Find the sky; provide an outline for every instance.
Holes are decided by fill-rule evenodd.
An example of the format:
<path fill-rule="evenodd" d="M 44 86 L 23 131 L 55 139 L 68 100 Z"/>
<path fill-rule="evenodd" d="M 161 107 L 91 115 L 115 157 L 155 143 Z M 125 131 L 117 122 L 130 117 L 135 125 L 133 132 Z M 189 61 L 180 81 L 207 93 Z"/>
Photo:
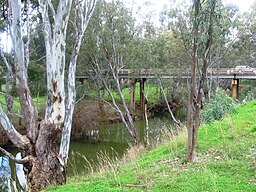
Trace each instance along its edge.
<path fill-rule="evenodd" d="M 0 36 L 0 43 L 1 49 L 3 47 L 4 48 L 4 52 L 10 52 L 11 46 L 9 46 L 7 45 L 9 44 L 10 45 L 11 43 L 10 37 L 8 37 L 6 33 L 1 33 Z M 10 47 L 8 48 L 6 47 Z"/>
<path fill-rule="evenodd" d="M 158 11 L 162 9 L 163 5 L 166 4 L 168 5 L 172 3 L 173 2 L 183 2 L 183 1 L 187 2 L 191 2 L 193 0 L 144 0 L 142 1 L 136 1 L 134 2 L 139 2 L 140 6 L 141 4 L 142 6 L 143 2 L 147 1 L 152 3 L 152 8 Z M 238 5 L 240 11 L 245 12 L 243 11 L 248 11 L 250 7 L 255 0 L 221 0 L 225 3 L 230 3 Z M 122 0 L 127 3 L 132 2 L 132 0 Z"/>
<path fill-rule="evenodd" d="M 175 1 L 180 2 L 186 1 L 187 2 L 191 2 L 191 0 L 121 0 L 126 3 L 129 7 L 134 6 L 132 7 L 137 6 L 135 7 L 141 6 L 141 9 L 143 13 L 151 13 L 154 20 L 158 21 L 158 14 L 162 9 L 164 5 L 164 4 L 169 5 L 171 5 L 171 2 Z M 223 0 L 224 3 L 232 3 L 238 5 L 240 12 L 250 11 L 249 10 L 250 6 L 252 5 L 255 0 Z M 6 35 L 7 34 L 4 33 L 0 34 L 0 44 L 4 45 L 4 48 L 5 46 L 8 38 L 9 42 L 11 37 L 7 38 Z M 146 2 L 144 1 L 150 2 L 146 9 L 146 7 L 144 3 Z M 109 1 L 113 1 L 111 0 L 106 0 Z M 6 50 L 7 49 L 3 50 L 6 51 Z"/>
<path fill-rule="evenodd" d="M 120 0 L 122 1 L 129 7 L 133 7 L 133 10 L 135 13 L 140 5 L 141 9 L 139 13 L 140 14 L 134 14 L 137 15 L 137 22 L 141 23 L 146 14 L 150 14 L 151 16 L 151 21 L 152 21 L 157 24 L 155 25 L 160 25 L 159 20 L 159 13 L 163 8 L 164 5 L 168 5 L 166 6 L 169 7 L 175 2 L 178 4 L 183 4 L 184 6 L 184 2 L 187 5 L 191 4 L 192 0 Z M 240 13 L 242 13 L 246 11 L 249 11 L 250 7 L 253 3 L 255 0 L 222 0 L 224 4 L 232 4 L 230 3 L 237 5 L 239 8 Z M 105 0 L 110 2 L 113 0 Z M 150 2 L 146 4 L 145 6 L 145 2 Z"/>
<path fill-rule="evenodd" d="M 255 0 L 226 0 L 223 2 L 231 3 L 235 4 L 239 6 L 240 11 L 244 12 L 249 10 L 251 5 L 252 5 Z"/>

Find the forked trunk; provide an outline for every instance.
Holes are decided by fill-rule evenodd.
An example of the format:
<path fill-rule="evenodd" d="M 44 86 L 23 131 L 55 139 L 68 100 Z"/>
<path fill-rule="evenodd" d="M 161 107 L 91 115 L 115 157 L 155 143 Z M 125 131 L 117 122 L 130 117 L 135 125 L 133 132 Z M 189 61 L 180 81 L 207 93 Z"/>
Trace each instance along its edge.
<path fill-rule="evenodd" d="M 25 149 L 25 156 L 34 156 L 29 162 L 24 165 L 27 171 L 27 179 L 29 188 L 33 191 L 39 191 L 45 188 L 50 185 L 63 184 L 66 182 L 66 170 L 61 167 L 63 167 L 59 158 L 58 157 L 58 150 L 60 130 L 54 129 L 53 125 L 48 125 L 41 121 L 39 127 L 39 135 L 35 145 L 31 145 L 28 149 Z"/>
<path fill-rule="evenodd" d="M 34 160 L 31 164 L 32 165 L 24 165 L 30 170 L 27 177 L 28 183 L 29 188 L 34 192 L 40 191 L 48 186 L 55 185 L 60 185 L 65 183 L 66 182 L 66 178 L 65 173 L 60 170 L 60 164 L 57 158 L 56 159 L 56 154 L 52 154 L 52 151 L 48 151 L 49 153 L 45 152 L 45 153 L 41 158 L 40 156 Z"/>
<path fill-rule="evenodd" d="M 71 8 L 72 0 L 60 0 L 56 11 L 51 1 L 43 0 L 39 0 L 39 4 L 45 32 L 44 36 L 46 51 L 47 85 L 47 104 L 44 120 L 38 119 L 38 114 L 34 106 L 30 91 L 28 85 L 28 76 L 27 72 L 29 63 L 30 15 L 26 11 L 26 18 L 24 22 L 22 12 L 25 5 L 30 11 L 30 0 L 24 1 L 22 5 L 22 0 L 8 0 L 12 18 L 9 17 L 14 51 L 14 58 L 16 86 L 21 106 L 22 115 L 26 128 L 26 135 L 21 135 L 14 127 L 12 123 L 0 106 L 0 121 L 8 137 L 17 148 L 23 152 L 22 159 L 17 159 L 11 154 L 0 147 L 0 150 L 18 163 L 25 164 L 26 172 L 29 189 L 32 191 L 39 191 L 51 185 L 66 183 L 66 170 L 73 112 L 75 103 L 75 75 L 77 58 L 84 33 L 93 12 L 96 0 L 76 0 L 76 4 L 77 21 L 75 28 L 76 32 L 74 50 L 72 54 L 68 74 L 69 74 L 67 82 L 68 87 L 67 98 L 65 98 L 65 83 L 64 79 L 65 75 L 64 71 L 65 69 L 66 31 L 69 19 L 69 15 Z M 24 24 L 26 24 L 26 33 L 23 33 L 24 29 Z"/>

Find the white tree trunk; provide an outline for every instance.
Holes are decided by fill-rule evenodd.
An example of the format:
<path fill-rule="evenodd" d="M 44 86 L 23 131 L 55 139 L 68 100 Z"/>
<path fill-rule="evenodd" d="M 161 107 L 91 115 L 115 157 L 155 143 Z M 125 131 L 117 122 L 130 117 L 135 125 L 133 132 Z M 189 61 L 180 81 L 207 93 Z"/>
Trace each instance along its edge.
<path fill-rule="evenodd" d="M 75 29 L 76 30 L 75 43 L 73 47 L 73 51 L 71 57 L 68 74 L 68 91 L 66 105 L 66 114 L 64 122 L 64 127 L 62 133 L 61 143 L 60 148 L 59 155 L 62 159 L 64 162 L 64 164 L 67 164 L 68 155 L 70 142 L 71 130 L 73 113 L 76 99 L 75 80 L 75 76 L 77 59 L 81 44 L 84 34 L 95 7 L 96 0 L 81 1 L 77 0 L 76 1 L 76 8 L 78 16 Z"/>
<path fill-rule="evenodd" d="M 25 136 L 23 136 L 17 132 L 13 125 L 6 114 L 5 113 L 0 106 L 0 116 L 1 124 L 3 127 L 3 128 L 7 134 L 9 139 L 11 140 L 14 145 L 22 149 L 25 149 L 30 143 L 29 139 Z"/>
<path fill-rule="evenodd" d="M 65 103 L 64 75 L 65 65 L 66 34 L 70 10 L 71 10 L 72 0 L 60 0 L 56 12 L 50 0 L 39 0 L 40 10 L 43 20 L 45 36 L 47 79 L 47 103 L 45 115 L 45 119 L 39 121 L 38 115 L 33 104 L 30 91 L 27 82 L 27 70 L 29 62 L 29 23 L 28 25 L 29 18 L 28 11 L 26 20 L 23 20 L 22 10 L 23 4 L 29 10 L 29 0 L 25 1 L 22 5 L 21 0 L 11 0 L 9 5 L 11 12 L 11 32 L 14 50 L 15 77 L 17 90 L 19 95 L 23 118 L 25 122 L 27 135 L 20 135 L 15 129 L 7 116 L 0 106 L 0 117 L 1 123 L 9 138 L 14 144 L 17 147 L 24 150 L 24 159 L 18 162 L 23 162 L 28 171 L 27 174 L 29 185 L 32 191 L 37 191 L 53 184 L 62 184 L 66 182 L 66 173 L 62 166 L 67 162 L 67 157 L 69 145 L 72 117 L 75 101 L 75 74 L 77 58 L 79 51 L 83 35 L 94 8 L 95 6 L 95 0 L 86 0 L 76 1 L 76 6 L 79 18 L 78 24 L 82 25 L 75 25 L 77 34 L 71 61 L 69 67 L 68 92 L 67 109 Z M 58 134 L 63 129 L 60 153 L 60 156 L 57 155 Z M 1 151 L 16 161 L 11 155 L 4 150 L 0 148 Z M 28 32 L 23 34 L 24 25 Z M 28 39 L 24 45 L 23 39 Z M 51 11 L 51 20 L 49 15 Z"/>
<path fill-rule="evenodd" d="M 46 108 L 45 119 L 48 124 L 54 124 L 56 129 L 60 129 L 63 127 L 65 115 L 65 99 L 64 78 L 65 62 L 66 40 L 66 31 L 68 23 L 69 15 L 72 3 L 72 0 L 64 0 L 60 1 L 58 7 L 57 11 L 56 13 L 50 1 L 44 0 L 39 0 L 40 6 L 40 11 L 43 18 L 45 36 L 46 56 L 47 80 L 47 104 Z M 48 13 L 48 9 L 49 7 L 53 16 L 53 24 L 50 23 L 50 19 Z"/>

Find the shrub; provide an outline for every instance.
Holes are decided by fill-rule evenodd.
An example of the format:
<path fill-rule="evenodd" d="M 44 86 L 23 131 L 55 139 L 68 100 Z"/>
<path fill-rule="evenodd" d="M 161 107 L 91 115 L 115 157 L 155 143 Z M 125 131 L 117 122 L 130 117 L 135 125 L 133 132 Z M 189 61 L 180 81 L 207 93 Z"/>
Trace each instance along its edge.
<path fill-rule="evenodd" d="M 252 101 L 252 100 L 256 99 L 256 89 L 255 88 L 251 89 L 250 91 L 248 91 L 247 95 L 243 101 L 244 102 Z"/>
<path fill-rule="evenodd" d="M 227 94 L 224 90 L 220 89 L 217 89 L 213 97 L 209 100 L 205 102 L 204 103 L 204 107 L 202 111 L 201 116 L 203 120 L 205 123 L 209 123 L 215 120 L 218 120 L 222 118 L 225 114 L 229 112 L 236 106 L 236 102 L 230 97 Z"/>

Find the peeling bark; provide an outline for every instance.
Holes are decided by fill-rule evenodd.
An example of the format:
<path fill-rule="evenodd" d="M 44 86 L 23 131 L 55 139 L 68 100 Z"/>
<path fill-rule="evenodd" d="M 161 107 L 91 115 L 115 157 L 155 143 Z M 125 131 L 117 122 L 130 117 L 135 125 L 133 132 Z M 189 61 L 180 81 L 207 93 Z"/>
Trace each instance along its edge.
<path fill-rule="evenodd" d="M 64 73 L 65 67 L 66 33 L 72 2 L 72 0 L 60 0 L 56 11 L 50 0 L 39 0 L 40 10 L 43 20 L 45 36 L 47 76 L 47 88 L 48 92 L 47 99 L 47 105 L 44 119 L 39 119 L 33 103 L 27 81 L 27 70 L 29 63 L 29 44 L 30 40 L 29 33 L 29 16 L 27 11 L 27 18 L 23 21 L 21 13 L 22 7 L 21 0 L 11 0 L 9 5 L 11 12 L 7 15 L 12 16 L 11 20 L 11 34 L 14 50 L 14 67 L 15 65 L 14 75 L 21 106 L 23 119 L 26 127 L 26 135 L 22 135 L 16 131 L 10 120 L 0 106 L 0 117 L 1 123 L 4 129 L 12 143 L 23 151 L 23 157 L 20 161 L 16 159 L 9 153 L 0 147 L 0 150 L 16 162 L 23 163 L 26 168 L 27 172 L 28 185 L 31 191 L 39 191 L 50 185 L 57 184 L 62 184 L 66 182 L 66 168 L 71 128 L 72 118 L 75 102 L 75 75 L 77 58 L 84 32 L 94 9 L 96 0 L 86 0 L 76 1 L 76 8 L 78 12 L 79 21 L 76 29 L 77 31 L 74 48 L 69 68 L 67 108 L 65 104 Z M 22 42 L 25 36 L 23 26 L 28 30 L 26 34 L 27 39 L 26 43 Z M 24 6 L 30 6 L 30 1 L 26 0 Z M 62 135 L 61 146 L 59 150 L 59 140 Z M 50 20 L 50 11 L 53 19 Z"/>

